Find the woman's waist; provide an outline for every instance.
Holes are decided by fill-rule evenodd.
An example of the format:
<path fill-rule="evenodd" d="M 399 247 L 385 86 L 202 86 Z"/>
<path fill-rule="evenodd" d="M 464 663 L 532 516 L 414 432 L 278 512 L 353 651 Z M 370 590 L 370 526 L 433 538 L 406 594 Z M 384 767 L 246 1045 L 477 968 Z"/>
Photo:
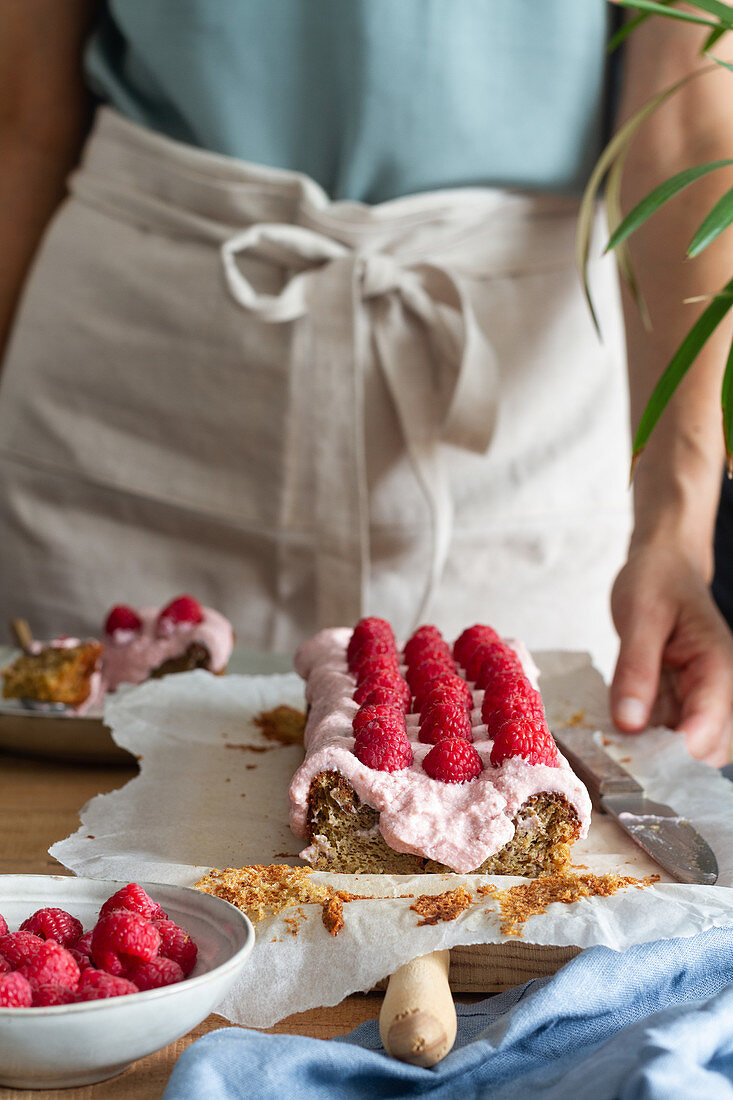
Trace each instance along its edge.
<path fill-rule="evenodd" d="M 464 188 L 411 195 L 374 205 L 350 201 L 332 201 L 318 183 L 303 173 L 276 169 L 201 150 L 145 129 L 108 108 L 100 108 L 81 165 L 70 181 L 72 194 L 114 216 L 144 224 L 147 229 L 167 235 L 185 234 L 220 244 L 236 231 L 260 223 L 304 226 L 336 241 L 357 253 L 389 252 L 409 260 L 451 263 L 476 273 L 500 274 L 566 264 L 572 253 L 578 204 L 575 199 L 486 188 Z"/>

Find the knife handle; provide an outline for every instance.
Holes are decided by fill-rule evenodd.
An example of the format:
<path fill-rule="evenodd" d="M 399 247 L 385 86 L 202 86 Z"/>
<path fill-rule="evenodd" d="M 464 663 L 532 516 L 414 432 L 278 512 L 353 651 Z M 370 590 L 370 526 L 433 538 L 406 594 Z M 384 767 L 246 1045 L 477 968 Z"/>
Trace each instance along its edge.
<path fill-rule="evenodd" d="M 613 794 L 642 794 L 643 790 L 639 783 L 606 752 L 595 740 L 592 732 L 578 729 L 567 729 L 554 736 L 562 751 L 567 757 L 576 774 L 587 787 L 594 801 L 600 800 L 603 796 Z"/>

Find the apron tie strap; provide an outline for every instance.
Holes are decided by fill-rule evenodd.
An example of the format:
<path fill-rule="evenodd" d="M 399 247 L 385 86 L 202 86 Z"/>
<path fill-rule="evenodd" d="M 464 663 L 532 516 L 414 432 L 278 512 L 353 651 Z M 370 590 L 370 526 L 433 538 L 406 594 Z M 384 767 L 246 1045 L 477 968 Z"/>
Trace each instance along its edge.
<path fill-rule="evenodd" d="M 498 371 L 495 352 L 478 324 L 468 295 L 455 275 L 442 266 L 382 252 L 356 251 L 327 235 L 298 225 L 260 223 L 226 240 L 220 249 L 228 290 L 242 307 L 269 323 L 292 322 L 309 316 L 309 338 L 295 338 L 293 356 L 304 360 L 293 367 L 308 370 L 311 407 L 308 411 L 315 447 L 315 493 L 317 618 L 319 627 L 351 623 L 364 613 L 369 572 L 369 512 L 364 409 L 364 378 L 371 354 L 375 356 L 394 403 L 404 441 L 430 514 L 432 558 L 422 597 L 413 617 L 415 624 L 425 617 L 427 606 L 444 568 L 452 531 L 452 505 L 441 445 L 446 443 L 481 454 L 488 448 L 496 422 Z M 268 261 L 289 273 L 278 294 L 258 293 L 237 265 L 237 256 L 246 253 Z"/>

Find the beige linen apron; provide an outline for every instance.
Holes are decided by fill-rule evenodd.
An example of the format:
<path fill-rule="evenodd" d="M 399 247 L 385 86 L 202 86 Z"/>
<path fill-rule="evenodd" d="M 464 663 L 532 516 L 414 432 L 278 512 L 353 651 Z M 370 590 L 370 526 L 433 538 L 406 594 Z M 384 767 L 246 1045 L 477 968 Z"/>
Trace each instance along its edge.
<path fill-rule="evenodd" d="M 230 614 L 243 644 L 286 650 L 318 626 L 350 622 L 364 612 L 387 614 L 404 633 L 418 620 L 434 619 L 450 634 L 480 618 L 539 647 L 591 647 L 607 668 L 613 647 L 607 595 L 628 535 L 626 412 L 613 271 L 605 262 L 594 273 L 607 343 L 597 342 L 572 267 L 576 201 L 477 188 L 413 196 L 372 207 L 330 199 L 309 177 L 220 157 L 154 135 L 103 108 L 66 201 L 45 238 L 24 296 L 0 387 L 1 615 L 28 614 L 38 632 L 94 630 L 111 602 L 154 602 L 188 589 Z"/>

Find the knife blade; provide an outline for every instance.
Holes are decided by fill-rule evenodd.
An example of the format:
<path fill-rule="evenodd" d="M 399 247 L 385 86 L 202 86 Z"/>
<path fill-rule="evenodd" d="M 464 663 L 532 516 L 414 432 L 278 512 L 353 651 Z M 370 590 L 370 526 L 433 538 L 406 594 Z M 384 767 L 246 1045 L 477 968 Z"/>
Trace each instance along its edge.
<path fill-rule="evenodd" d="M 568 729 L 552 734 L 578 776 L 587 786 L 594 804 L 604 812 L 610 814 L 633 841 L 678 881 L 690 884 L 714 885 L 718 876 L 717 860 L 711 848 L 689 820 L 676 813 L 671 807 L 647 798 L 641 785 L 598 744 L 590 731 L 577 729 Z"/>

